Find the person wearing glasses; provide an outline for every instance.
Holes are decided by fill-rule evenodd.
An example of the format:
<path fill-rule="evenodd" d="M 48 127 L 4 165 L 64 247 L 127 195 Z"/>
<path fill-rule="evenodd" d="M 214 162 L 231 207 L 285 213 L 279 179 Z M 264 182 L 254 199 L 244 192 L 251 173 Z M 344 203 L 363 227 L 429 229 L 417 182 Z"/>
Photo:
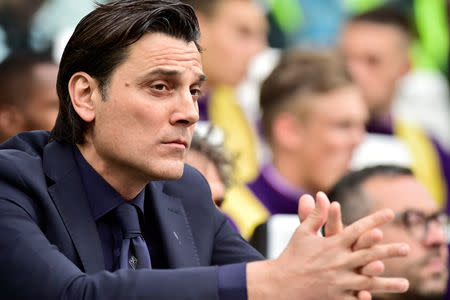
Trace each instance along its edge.
<path fill-rule="evenodd" d="M 447 289 L 448 269 L 448 252 L 446 234 L 446 229 L 448 225 L 448 217 L 436 204 L 426 189 L 413 175 L 410 169 L 389 165 L 379 165 L 351 172 L 345 176 L 334 186 L 329 195 L 330 200 L 339 202 L 342 210 L 342 217 L 344 225 L 348 225 L 376 210 L 387 208 L 392 209 L 396 215 L 393 221 L 380 227 L 379 238 L 383 244 L 394 241 L 408 243 L 412 252 L 406 257 L 384 260 L 385 276 L 402 276 L 408 279 L 410 283 L 410 287 L 407 293 L 394 295 L 378 294 L 374 295 L 374 299 L 420 299 L 427 300 L 442 299 Z"/>

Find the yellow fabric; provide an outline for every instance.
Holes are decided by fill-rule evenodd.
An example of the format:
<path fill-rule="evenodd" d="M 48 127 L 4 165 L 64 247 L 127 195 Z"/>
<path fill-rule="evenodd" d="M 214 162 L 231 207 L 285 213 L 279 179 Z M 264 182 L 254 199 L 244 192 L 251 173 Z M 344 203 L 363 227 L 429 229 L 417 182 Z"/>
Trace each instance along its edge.
<path fill-rule="evenodd" d="M 440 165 L 439 155 L 434 146 L 426 134 L 420 129 L 410 124 L 396 120 L 394 127 L 394 133 L 408 145 L 412 156 L 413 162 L 411 168 L 415 175 L 428 189 L 431 194 L 435 199 L 440 207 L 445 207 L 446 203 L 447 187 Z"/>
<path fill-rule="evenodd" d="M 241 183 L 248 182 L 255 178 L 258 172 L 258 168 L 256 140 L 253 130 L 241 108 L 236 101 L 235 92 L 233 88 L 226 86 L 219 86 L 214 89 L 210 101 L 208 113 L 210 121 L 215 125 L 219 127 L 224 131 L 225 135 L 224 147 L 235 156 L 235 164 L 233 178 L 236 182 Z"/>
<path fill-rule="evenodd" d="M 243 237 L 248 240 L 252 235 L 256 227 L 266 221 L 270 215 L 269 211 L 264 206 L 254 195 L 251 190 L 248 189 L 246 185 L 235 185 L 228 190 L 223 203 L 221 207 L 231 218 L 234 221 Z"/>

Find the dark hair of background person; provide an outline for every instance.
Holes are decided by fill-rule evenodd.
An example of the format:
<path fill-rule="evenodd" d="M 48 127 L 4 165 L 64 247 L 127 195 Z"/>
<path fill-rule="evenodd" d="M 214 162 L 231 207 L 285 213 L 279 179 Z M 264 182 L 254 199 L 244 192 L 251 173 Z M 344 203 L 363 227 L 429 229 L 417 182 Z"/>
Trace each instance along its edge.
<path fill-rule="evenodd" d="M 200 47 L 197 43 L 200 34 L 198 22 L 192 7 L 177 0 L 120 0 L 105 4 L 99 4 L 97 8 L 82 19 L 77 26 L 65 49 L 61 59 L 57 83 L 57 90 L 60 103 L 59 113 L 55 125 L 50 135 L 50 140 L 80 144 L 84 142 L 84 134 L 87 128 L 87 123 L 82 120 L 74 110 L 69 93 L 68 84 L 73 74 L 80 71 L 85 72 L 97 80 L 104 101 L 106 99 L 108 83 L 112 73 L 129 55 L 129 47 L 147 33 L 163 33 L 175 38 L 195 43 L 200 52 Z"/>
<path fill-rule="evenodd" d="M 31 51 L 32 47 L 30 43 L 30 38 L 33 18 L 39 9 L 47 0 L 0 0 L 0 25 L 4 31 L 6 44 L 11 52 L 22 51 Z M 51 49 L 45 49 L 49 54 Z"/>
<path fill-rule="evenodd" d="M 214 164 L 218 171 L 220 177 L 225 186 L 228 187 L 232 185 L 231 175 L 233 167 L 233 159 L 230 153 L 228 153 L 222 144 L 215 144 L 210 141 L 210 137 L 213 133 L 213 127 L 210 128 L 205 135 L 201 135 L 194 131 L 194 133 L 190 147 L 190 151 L 195 151 L 201 154 Z"/>
<path fill-rule="evenodd" d="M 304 99 L 311 98 L 311 96 L 330 92 L 338 88 L 352 84 L 352 81 L 341 59 L 335 51 L 316 51 L 293 49 L 282 54 L 278 64 L 267 78 L 262 83 L 260 95 L 260 107 L 262 111 L 262 122 L 264 134 L 270 143 L 271 139 L 271 125 L 274 119 L 280 112 L 287 111 L 292 111 L 292 104 Z"/>
<path fill-rule="evenodd" d="M 5 60 L 0 63 L 0 107 L 11 106 L 22 108 L 27 105 L 27 101 L 29 100 L 35 84 L 36 84 L 33 69 L 36 65 L 43 64 L 55 64 L 52 60 L 50 56 L 26 51 L 28 52 L 14 52 L 8 56 Z"/>
<path fill-rule="evenodd" d="M 406 11 L 392 5 L 386 4 L 379 7 L 367 11 L 355 16 L 351 17 L 350 22 L 365 22 L 376 23 L 382 25 L 389 25 L 399 29 L 403 32 L 408 39 L 411 39 L 417 36 L 416 28 L 410 14 L 409 15 Z"/>
<path fill-rule="evenodd" d="M 364 190 L 363 185 L 369 179 L 380 176 L 390 178 L 394 178 L 400 176 L 413 176 L 412 171 L 408 168 L 392 165 L 378 165 L 351 172 L 342 177 L 328 193 L 329 199 L 332 201 L 336 201 L 341 204 L 342 220 L 345 225 L 349 225 L 359 219 L 366 216 L 372 212 L 373 200 L 369 194 Z"/>

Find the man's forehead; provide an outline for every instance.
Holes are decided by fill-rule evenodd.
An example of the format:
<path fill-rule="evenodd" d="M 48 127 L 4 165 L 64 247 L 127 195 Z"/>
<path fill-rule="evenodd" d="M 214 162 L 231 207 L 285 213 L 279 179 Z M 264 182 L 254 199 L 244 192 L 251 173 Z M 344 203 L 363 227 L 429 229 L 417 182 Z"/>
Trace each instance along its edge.
<path fill-rule="evenodd" d="M 194 41 L 186 42 L 185 40 L 177 38 L 161 33 L 147 33 L 131 46 L 131 51 L 130 58 L 134 57 L 135 58 L 144 60 L 148 59 L 156 61 L 170 61 L 170 60 L 182 62 L 191 62 L 200 66 L 201 66 L 201 55 Z"/>
<path fill-rule="evenodd" d="M 377 41 L 382 42 L 385 47 L 388 45 L 391 46 L 397 46 L 399 41 L 403 42 L 407 36 L 402 30 L 394 25 L 390 24 L 386 24 L 377 22 L 372 22 L 363 20 L 359 21 L 351 21 L 345 28 L 343 32 L 344 40 L 350 41 L 354 41 L 375 42 Z"/>
<path fill-rule="evenodd" d="M 392 208 L 396 213 L 411 209 L 412 209 L 426 213 L 426 214 L 436 212 L 438 209 L 436 203 L 426 189 L 417 179 L 412 176 L 406 175 L 393 177 L 385 176 L 376 176 L 368 180 L 364 183 L 364 187 L 370 194 L 373 197 L 375 209 Z"/>

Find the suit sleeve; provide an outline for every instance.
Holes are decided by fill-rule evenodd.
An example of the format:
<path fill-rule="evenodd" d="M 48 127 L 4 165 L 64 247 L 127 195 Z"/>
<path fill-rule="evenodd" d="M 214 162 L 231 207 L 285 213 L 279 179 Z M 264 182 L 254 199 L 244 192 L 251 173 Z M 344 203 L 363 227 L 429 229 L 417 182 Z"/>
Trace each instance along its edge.
<path fill-rule="evenodd" d="M 48 240 L 37 224 L 36 216 L 32 215 L 16 202 L 0 198 L 0 282 L 1 298 L 6 299 L 100 299 L 110 300 L 119 299 L 218 299 L 217 267 L 203 267 L 172 270 L 142 270 L 136 271 L 120 270 L 113 273 L 105 271 L 90 275 L 85 274 L 55 247 Z"/>

